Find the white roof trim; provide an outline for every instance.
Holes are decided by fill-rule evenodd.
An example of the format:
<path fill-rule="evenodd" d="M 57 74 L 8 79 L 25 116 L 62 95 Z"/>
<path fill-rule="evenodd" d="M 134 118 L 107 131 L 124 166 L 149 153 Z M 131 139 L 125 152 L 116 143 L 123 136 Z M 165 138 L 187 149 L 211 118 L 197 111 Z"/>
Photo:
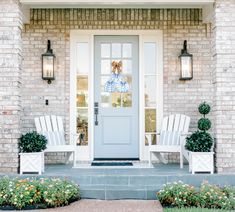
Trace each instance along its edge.
<path fill-rule="evenodd" d="M 131 8 L 129 7 L 136 8 L 202 8 L 202 6 L 214 3 L 215 0 L 144 0 L 116 0 L 118 1 L 110 0 L 20 0 L 21 3 L 30 7 L 31 8 L 71 8 L 76 7 L 85 8 L 83 7 L 90 8 Z"/>

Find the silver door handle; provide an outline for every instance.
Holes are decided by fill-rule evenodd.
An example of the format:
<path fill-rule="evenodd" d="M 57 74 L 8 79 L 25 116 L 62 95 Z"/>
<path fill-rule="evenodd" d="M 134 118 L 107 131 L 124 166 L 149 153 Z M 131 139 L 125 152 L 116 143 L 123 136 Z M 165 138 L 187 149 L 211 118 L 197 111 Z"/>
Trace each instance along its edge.
<path fill-rule="evenodd" d="M 95 106 L 94 110 L 95 118 L 95 126 L 98 126 L 98 115 L 99 111 L 98 106 L 98 102 L 95 102 L 94 106 Z"/>
<path fill-rule="evenodd" d="M 94 109 L 95 119 L 95 124 L 97 127 L 98 123 L 98 108 L 96 108 Z"/>

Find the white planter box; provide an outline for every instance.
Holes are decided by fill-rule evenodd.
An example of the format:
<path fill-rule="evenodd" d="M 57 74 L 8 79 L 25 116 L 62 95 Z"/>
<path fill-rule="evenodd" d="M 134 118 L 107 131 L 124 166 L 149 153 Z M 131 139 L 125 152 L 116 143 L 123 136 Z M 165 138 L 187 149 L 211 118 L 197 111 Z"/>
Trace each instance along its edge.
<path fill-rule="evenodd" d="M 210 172 L 212 175 L 214 172 L 214 152 L 193 152 L 189 151 L 189 171 L 193 173 L 191 174 L 195 174 L 195 172 Z"/>
<path fill-rule="evenodd" d="M 35 152 L 33 153 L 20 153 L 20 174 L 23 174 L 25 172 L 37 172 L 40 176 L 44 170 L 44 152 Z"/>

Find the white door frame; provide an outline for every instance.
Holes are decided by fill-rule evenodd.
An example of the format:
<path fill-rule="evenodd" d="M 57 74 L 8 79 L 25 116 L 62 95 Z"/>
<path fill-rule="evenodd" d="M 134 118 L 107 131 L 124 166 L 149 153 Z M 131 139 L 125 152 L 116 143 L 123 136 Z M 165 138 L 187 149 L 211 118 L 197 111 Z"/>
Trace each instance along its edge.
<path fill-rule="evenodd" d="M 147 155 L 148 147 L 144 145 L 145 136 L 144 111 L 144 82 L 143 78 L 144 74 L 143 59 L 143 46 L 144 42 L 157 42 L 156 63 L 156 69 L 157 90 L 156 94 L 157 106 L 157 127 L 161 126 L 162 119 L 163 115 L 163 34 L 161 30 L 71 30 L 70 33 L 70 133 L 76 133 L 76 61 L 77 63 L 76 54 L 76 42 L 87 42 L 89 45 L 90 64 L 89 65 L 88 93 L 89 97 L 88 107 L 88 146 L 78 146 L 77 149 L 78 160 L 86 160 L 90 161 L 94 159 L 94 91 L 94 36 L 99 35 L 135 35 L 139 36 L 139 160 L 147 160 Z"/>

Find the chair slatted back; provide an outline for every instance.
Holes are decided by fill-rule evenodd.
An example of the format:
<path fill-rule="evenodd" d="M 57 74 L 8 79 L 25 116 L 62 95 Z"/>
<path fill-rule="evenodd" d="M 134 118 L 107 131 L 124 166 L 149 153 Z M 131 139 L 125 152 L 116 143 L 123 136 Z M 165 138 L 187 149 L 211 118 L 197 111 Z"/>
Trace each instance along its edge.
<path fill-rule="evenodd" d="M 180 144 L 180 133 L 176 131 L 162 131 L 161 134 L 159 142 L 160 145 L 175 146 L 181 145 Z"/>
<path fill-rule="evenodd" d="M 62 117 L 58 116 L 50 115 L 52 116 L 43 116 L 36 118 L 35 119 L 35 123 L 37 132 L 44 135 L 47 139 L 48 141 L 48 145 L 51 146 L 64 145 L 66 144 L 65 139 L 65 135 L 63 126 Z"/>
<path fill-rule="evenodd" d="M 185 134 L 188 133 L 190 121 L 190 117 L 180 114 L 174 114 L 176 115 L 171 115 L 167 117 L 164 117 L 162 125 L 162 128 L 160 133 L 160 137 L 159 144 L 164 145 L 179 145 L 180 143 L 180 135 L 181 133 Z"/>

